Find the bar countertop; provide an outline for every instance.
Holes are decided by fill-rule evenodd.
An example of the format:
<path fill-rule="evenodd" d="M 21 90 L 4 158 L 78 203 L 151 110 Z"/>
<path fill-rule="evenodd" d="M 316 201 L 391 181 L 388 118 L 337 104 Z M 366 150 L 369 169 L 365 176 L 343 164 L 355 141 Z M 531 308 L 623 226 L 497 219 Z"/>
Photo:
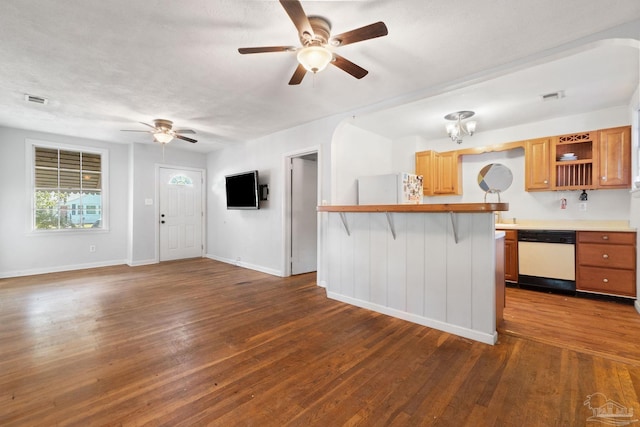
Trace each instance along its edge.
<path fill-rule="evenodd" d="M 451 203 L 449 204 L 406 204 L 384 205 L 324 205 L 316 207 L 319 212 L 337 212 L 372 213 L 379 212 L 383 213 L 388 212 L 412 213 L 488 213 L 498 211 L 508 211 L 509 207 L 508 203 Z"/>

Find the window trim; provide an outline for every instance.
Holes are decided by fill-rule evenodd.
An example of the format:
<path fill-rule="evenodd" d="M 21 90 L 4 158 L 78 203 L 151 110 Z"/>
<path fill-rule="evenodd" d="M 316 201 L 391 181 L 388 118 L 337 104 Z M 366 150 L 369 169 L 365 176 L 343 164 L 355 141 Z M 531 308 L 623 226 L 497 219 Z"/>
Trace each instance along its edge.
<path fill-rule="evenodd" d="M 81 145 L 68 144 L 25 138 L 27 185 L 27 192 L 29 195 L 27 199 L 28 206 L 26 212 L 28 212 L 27 229 L 29 234 L 72 233 L 100 233 L 109 231 L 109 155 L 108 149 Z M 102 207 L 101 228 L 96 228 L 46 229 L 35 229 L 35 147 L 38 147 L 96 154 L 101 155 L 101 187 Z"/>

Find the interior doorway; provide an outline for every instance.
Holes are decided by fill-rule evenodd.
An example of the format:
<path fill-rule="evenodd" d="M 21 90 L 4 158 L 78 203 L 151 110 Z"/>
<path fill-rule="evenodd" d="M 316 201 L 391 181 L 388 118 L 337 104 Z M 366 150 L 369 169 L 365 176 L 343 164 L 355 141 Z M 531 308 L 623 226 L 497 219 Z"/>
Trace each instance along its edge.
<path fill-rule="evenodd" d="M 288 156 L 286 160 L 288 170 L 286 200 L 286 235 L 285 242 L 287 264 L 285 270 L 286 275 L 294 275 L 317 271 L 318 257 L 318 216 L 317 212 L 318 198 L 318 150 Z"/>
<path fill-rule="evenodd" d="M 203 224 L 204 220 L 203 203 L 203 178 L 204 172 L 201 170 L 177 169 L 166 167 L 160 167 L 158 173 L 159 203 L 159 260 L 163 261 L 199 257 L 203 256 Z"/>

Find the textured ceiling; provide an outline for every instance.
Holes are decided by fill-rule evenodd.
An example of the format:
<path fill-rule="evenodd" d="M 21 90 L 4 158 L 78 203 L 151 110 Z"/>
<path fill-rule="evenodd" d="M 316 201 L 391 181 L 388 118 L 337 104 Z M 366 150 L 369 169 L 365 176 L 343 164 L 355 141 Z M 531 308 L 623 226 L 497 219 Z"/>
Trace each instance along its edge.
<path fill-rule="evenodd" d="M 314 76 L 309 73 L 298 87 L 286 85 L 296 66 L 295 53 L 239 54 L 236 48 L 271 45 L 299 45 L 296 29 L 278 1 L 238 0 L 143 1 L 139 0 L 69 0 L 48 2 L 40 0 L 3 0 L 0 16 L 0 125 L 119 142 L 148 142 L 145 134 L 123 133 L 120 129 L 144 129 L 138 123 L 160 118 L 173 120 L 178 127 L 195 129 L 198 145 L 175 141 L 188 149 L 208 151 L 239 141 L 252 139 L 337 113 L 374 112 L 375 108 L 428 93 L 419 110 L 403 110 L 393 118 L 372 115 L 368 126 L 365 113 L 361 124 L 384 134 L 397 134 L 392 125 L 418 111 L 421 117 L 438 118 L 455 109 L 476 109 L 480 129 L 505 125 L 491 119 L 515 108 L 510 95 L 523 86 L 536 95 L 564 88 L 568 96 L 590 85 L 583 75 L 602 80 L 603 67 L 567 80 L 565 64 L 539 61 L 543 55 L 591 35 L 640 19 L 640 2 L 636 0 L 605 2 L 598 0 L 446 0 L 302 1 L 306 14 L 328 17 L 336 34 L 382 20 L 389 28 L 389 36 L 337 48 L 337 52 L 370 72 L 359 81 L 334 66 Z M 624 92 L 638 80 L 637 48 L 624 45 L 577 52 L 568 59 L 574 68 L 601 55 L 632 70 L 619 78 L 625 81 L 614 92 Z M 443 92 L 496 70 L 508 70 L 513 64 L 523 72 L 482 82 L 481 86 Z M 49 98 L 47 106 L 28 104 L 23 100 L 25 93 Z M 403 132 L 414 132 L 417 117 L 402 126 Z M 541 68 L 525 70 L 530 58 Z M 560 73 L 566 81 L 545 80 Z M 529 119 L 543 113 L 530 113 Z M 387 122 L 389 129 L 378 125 Z"/>

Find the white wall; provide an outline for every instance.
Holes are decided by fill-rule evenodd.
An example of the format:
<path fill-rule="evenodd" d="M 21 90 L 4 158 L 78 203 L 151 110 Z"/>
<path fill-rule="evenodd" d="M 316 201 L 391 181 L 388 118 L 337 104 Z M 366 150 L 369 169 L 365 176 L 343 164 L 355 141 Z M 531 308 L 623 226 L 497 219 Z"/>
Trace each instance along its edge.
<path fill-rule="evenodd" d="M 635 92 L 629 105 L 628 113 L 630 117 L 632 124 L 632 174 L 636 179 L 640 178 L 640 84 Z M 630 225 L 636 228 L 640 228 L 640 189 L 636 189 L 631 192 L 630 215 Z M 637 274 L 637 295 L 640 295 L 640 274 Z M 636 250 L 636 254 L 637 258 L 636 265 L 640 265 L 640 251 Z M 637 311 L 640 312 L 640 300 L 636 300 L 635 306 Z M 640 71 L 640 63 L 639 68 Z"/>
<path fill-rule="evenodd" d="M 0 277 L 6 277 L 125 263 L 127 253 L 126 240 L 127 223 L 128 165 L 127 146 L 71 137 L 0 127 L 0 217 L 3 221 L 0 225 Z M 109 203 L 110 227 L 108 231 L 100 231 L 88 230 L 69 233 L 30 233 L 30 199 L 25 142 L 26 138 L 57 143 L 107 149 L 109 153 Z M 89 245 L 96 245 L 96 252 L 89 252 Z"/>
<path fill-rule="evenodd" d="M 285 157 L 288 153 L 312 147 L 320 147 L 319 163 L 321 180 L 319 198 L 331 203 L 330 186 L 331 142 L 333 133 L 341 118 L 334 117 L 317 121 L 270 135 L 256 140 L 231 145 L 227 148 L 210 153 L 207 158 L 208 183 L 207 188 L 207 221 L 208 225 L 207 242 L 207 256 L 212 258 L 277 275 L 283 275 L 285 262 L 284 245 L 284 219 Z M 225 175 L 241 172 L 258 169 L 260 184 L 269 184 L 269 200 L 261 202 L 260 210 L 227 210 L 225 202 Z"/>
<path fill-rule="evenodd" d="M 130 250 L 128 261 L 129 265 L 140 265 L 158 262 L 158 251 L 159 243 L 157 215 L 158 203 L 156 189 L 156 165 L 163 165 L 178 168 L 206 169 L 206 156 L 202 154 L 179 149 L 172 144 L 182 144 L 181 140 L 165 146 L 164 155 L 161 146 L 154 144 L 132 144 L 129 153 L 132 165 L 132 176 L 129 189 L 129 220 L 131 225 L 127 239 Z M 145 199 L 152 199 L 153 205 L 145 205 Z"/>
<path fill-rule="evenodd" d="M 392 144 L 391 140 L 352 125 L 349 121 L 345 121 L 335 131 L 332 146 L 332 166 L 331 170 L 333 179 L 332 198 L 332 205 L 357 205 L 357 178 L 361 176 L 388 174 L 393 173 Z M 410 172 L 414 170 L 413 167 L 403 172 Z"/>
<path fill-rule="evenodd" d="M 166 147 L 164 161 L 162 157 L 162 150 L 158 145 L 146 144 L 126 145 L 30 131 L 0 127 L 0 214 L 3 219 L 0 229 L 0 277 L 7 277 L 128 263 L 132 265 L 144 264 L 157 261 L 157 234 L 155 180 L 155 168 L 158 163 L 179 167 L 206 168 L 206 157 L 201 154 L 184 151 L 170 146 Z M 30 233 L 30 194 L 25 143 L 26 139 L 39 140 L 71 145 L 105 148 L 109 154 L 109 231 L 88 230 L 66 233 Z M 153 199 L 153 205 L 144 205 L 145 198 Z M 96 246 L 96 252 L 89 252 L 89 245 Z"/>

